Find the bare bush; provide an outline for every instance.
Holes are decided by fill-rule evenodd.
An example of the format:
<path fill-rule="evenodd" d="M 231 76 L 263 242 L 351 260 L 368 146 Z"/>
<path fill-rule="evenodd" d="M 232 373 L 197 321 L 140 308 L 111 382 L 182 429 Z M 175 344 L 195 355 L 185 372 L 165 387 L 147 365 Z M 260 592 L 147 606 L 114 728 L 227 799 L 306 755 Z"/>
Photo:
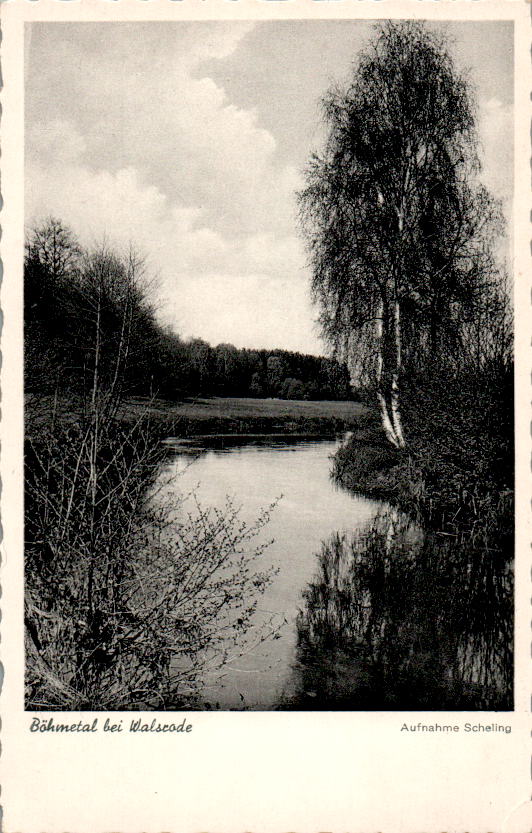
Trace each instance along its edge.
<path fill-rule="evenodd" d="M 94 426 L 90 424 L 58 430 L 27 445 L 26 601 L 27 649 L 27 704 L 28 708 L 97 709 L 174 708 L 189 702 L 199 687 L 202 671 L 224 663 L 228 653 L 242 647 L 257 600 L 272 576 L 272 570 L 259 571 L 258 562 L 267 544 L 253 542 L 270 517 L 266 510 L 251 527 L 239 521 L 237 509 L 228 502 L 225 511 L 197 508 L 194 517 L 186 511 L 186 501 L 179 507 L 169 503 L 155 510 L 146 499 L 146 487 L 158 472 L 162 454 L 154 446 L 148 429 L 140 424 L 124 432 L 112 419 L 99 424 L 98 449 L 94 453 Z M 266 623 L 263 628 L 265 636 L 271 629 Z"/>

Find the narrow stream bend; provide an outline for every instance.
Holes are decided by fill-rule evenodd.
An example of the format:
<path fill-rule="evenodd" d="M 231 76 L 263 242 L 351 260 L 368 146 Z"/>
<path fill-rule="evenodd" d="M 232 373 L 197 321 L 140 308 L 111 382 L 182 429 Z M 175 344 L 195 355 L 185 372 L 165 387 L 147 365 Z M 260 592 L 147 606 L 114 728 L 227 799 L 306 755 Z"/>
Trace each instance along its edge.
<path fill-rule="evenodd" d="M 258 435 L 251 437 L 223 436 L 166 442 L 172 453 L 162 474 L 158 501 L 193 493 L 192 505 L 186 501 L 178 511 L 193 514 L 203 507 L 216 507 L 223 512 L 228 495 L 240 509 L 240 519 L 252 525 L 265 507 L 277 502 L 259 540 L 272 542 L 262 555 L 261 569 L 273 568 L 278 572 L 259 599 L 242 651 L 232 651 L 222 668 L 203 673 L 198 708 L 267 710 L 276 709 L 406 710 L 511 709 L 512 641 L 511 570 L 493 563 L 493 554 L 457 546 L 453 542 L 425 534 L 387 506 L 338 489 L 330 479 L 331 457 L 342 440 Z"/>

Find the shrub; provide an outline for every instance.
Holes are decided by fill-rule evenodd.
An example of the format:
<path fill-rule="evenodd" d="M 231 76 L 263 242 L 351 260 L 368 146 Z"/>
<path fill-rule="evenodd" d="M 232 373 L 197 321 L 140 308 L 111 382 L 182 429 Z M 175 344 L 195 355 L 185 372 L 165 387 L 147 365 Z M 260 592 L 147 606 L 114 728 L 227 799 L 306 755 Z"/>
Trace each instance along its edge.
<path fill-rule="evenodd" d="M 225 512 L 198 509 L 195 518 L 183 516 L 183 508 L 169 503 L 155 512 L 146 492 L 159 471 L 162 455 L 150 436 L 149 427 L 140 423 L 126 430 L 99 412 L 100 420 L 87 419 L 74 426 L 58 427 L 28 443 L 26 455 L 26 613 L 27 650 L 26 703 L 30 709 L 99 709 L 176 708 L 194 698 L 203 667 L 223 664 L 228 652 L 242 645 L 257 599 L 270 580 L 271 571 L 260 572 L 256 564 L 265 547 L 252 542 L 269 518 L 265 511 L 251 528 L 239 522 L 237 510 L 228 503 Z"/>

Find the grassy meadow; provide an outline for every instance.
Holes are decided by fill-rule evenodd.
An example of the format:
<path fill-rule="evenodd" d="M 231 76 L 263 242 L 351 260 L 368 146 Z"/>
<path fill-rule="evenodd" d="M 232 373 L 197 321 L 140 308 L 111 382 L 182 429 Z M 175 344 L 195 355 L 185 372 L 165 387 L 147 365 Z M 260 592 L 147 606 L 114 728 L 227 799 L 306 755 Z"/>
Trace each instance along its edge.
<path fill-rule="evenodd" d="M 255 433 L 301 433 L 321 435 L 361 428 L 371 419 L 370 409 L 361 403 L 350 401 L 310 401 L 232 397 L 208 397 L 185 398 L 175 401 L 158 398 L 138 397 L 127 397 L 121 403 L 117 413 L 118 420 L 126 427 L 141 421 L 149 425 L 155 437 L 176 436 L 184 438 L 201 434 L 234 433 L 242 434 Z M 33 435 L 55 419 L 64 424 L 77 423 L 83 414 L 83 404 L 72 397 L 58 397 L 30 394 L 26 402 L 26 435 Z"/>

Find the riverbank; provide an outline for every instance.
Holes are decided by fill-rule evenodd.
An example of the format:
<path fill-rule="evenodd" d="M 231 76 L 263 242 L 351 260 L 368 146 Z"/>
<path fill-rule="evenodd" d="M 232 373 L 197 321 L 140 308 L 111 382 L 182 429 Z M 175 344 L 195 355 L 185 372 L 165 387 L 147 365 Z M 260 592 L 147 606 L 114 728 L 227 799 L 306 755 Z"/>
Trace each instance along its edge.
<path fill-rule="evenodd" d="M 217 434 L 297 434 L 324 436 L 365 427 L 372 419 L 371 410 L 361 403 L 349 401 L 309 401 L 270 399 L 253 399 L 232 397 L 190 398 L 174 401 L 143 397 L 129 397 L 124 399 L 116 413 L 117 420 L 126 428 L 143 421 L 148 427 L 156 440 L 175 435 L 184 438 Z M 58 398 L 29 394 L 26 403 L 26 435 L 33 435 L 50 425 L 54 418 L 64 425 L 76 424 L 82 412 L 81 405 L 73 398 Z"/>
<path fill-rule="evenodd" d="M 127 399 L 120 413 L 120 418 L 127 423 L 143 418 L 147 419 L 159 436 L 178 436 L 186 438 L 205 435 L 300 434 L 322 436 L 350 430 L 368 419 L 368 410 L 362 403 L 327 401 L 304 401 L 273 399 L 260 399 L 213 397 L 207 398 L 184 399 L 178 402 L 170 402 L 162 400 Z"/>
<path fill-rule="evenodd" d="M 339 486 L 369 498 L 382 500 L 400 510 L 381 527 L 377 526 L 366 536 L 326 543 L 322 552 L 323 573 L 308 591 L 309 611 L 301 622 L 301 644 L 316 655 L 324 648 L 316 635 L 315 621 L 335 603 L 340 607 L 334 621 L 354 621 L 350 611 L 343 611 L 344 599 L 363 597 L 375 627 L 369 637 L 362 618 L 355 620 L 371 647 L 372 665 L 366 681 L 370 697 L 359 708 L 460 709 L 512 710 L 513 706 L 513 562 L 514 555 L 513 406 L 511 368 L 430 380 L 404 401 L 405 450 L 393 449 L 376 423 L 357 429 L 335 454 L 333 476 Z M 346 589 L 334 580 L 333 565 L 348 563 L 354 566 Z M 339 634 L 334 642 L 351 658 L 351 633 Z M 409 535 L 409 519 L 424 531 L 417 543 Z M 374 685 L 375 674 L 381 686 Z"/>
<path fill-rule="evenodd" d="M 484 371 L 432 377 L 404 398 L 404 420 L 408 446 L 400 451 L 388 446 L 382 437 L 366 430 L 356 431 L 335 455 L 333 477 L 343 488 L 391 503 L 424 529 L 423 544 L 412 561 L 411 548 L 402 533 L 394 533 L 394 570 L 401 580 L 380 596 L 386 618 L 399 601 L 396 633 L 410 617 L 415 640 L 420 640 L 426 623 L 426 638 L 429 642 L 436 633 L 427 669 L 413 675 L 407 653 L 392 664 L 392 677 L 427 697 L 426 704 L 439 702 L 441 708 L 511 709 L 513 705 L 513 581 L 514 533 L 513 367 L 509 365 L 488 367 Z M 355 542 L 353 551 L 358 559 L 368 558 L 373 572 L 379 560 L 386 565 L 389 554 L 389 536 L 376 529 L 372 541 Z M 442 658 L 445 646 L 451 661 L 452 674 L 435 673 L 434 657 Z M 394 684 L 399 703 L 406 701 Z M 382 668 L 390 670 L 389 654 Z"/>
<path fill-rule="evenodd" d="M 302 593 L 302 605 L 294 623 L 297 645 L 292 696 L 271 698 L 267 708 L 358 709 L 510 709 L 512 705 L 512 598 L 510 537 L 503 542 L 502 503 L 497 515 L 479 504 L 476 518 L 437 526 L 434 507 L 422 537 L 412 539 L 411 526 L 393 512 L 351 529 L 352 511 L 338 518 L 343 490 L 316 491 L 321 478 L 328 485 L 332 443 L 315 466 L 301 444 L 306 463 L 303 471 L 294 449 L 283 456 L 283 446 L 347 430 L 352 433 L 336 452 L 333 475 L 342 487 L 421 513 L 438 488 L 442 507 L 445 481 L 435 479 L 446 459 L 441 443 L 424 449 L 420 439 L 405 452 L 386 447 L 375 411 L 355 403 L 292 402 L 283 400 L 203 399 L 179 402 L 129 400 L 109 419 L 106 411 L 84 414 L 66 402 L 34 401 L 28 428 L 26 467 L 26 570 L 28 650 L 27 707 L 33 709 L 168 709 L 201 705 L 204 675 L 212 672 L 200 662 L 214 649 L 217 609 L 230 617 L 236 657 L 245 656 L 246 639 L 278 649 L 283 645 L 280 631 L 254 621 L 255 603 L 284 566 Z M 199 454 L 187 486 L 183 472 L 169 500 L 149 510 L 143 498 L 163 466 L 180 456 L 167 452 L 173 436 L 182 449 L 222 444 L 226 451 L 247 433 L 273 450 L 247 454 Z M 187 493 L 208 510 L 190 514 L 169 536 L 172 514 Z M 262 543 L 253 551 L 255 531 L 267 523 L 269 539 L 278 540 L 277 560 L 261 562 Z M 236 701 L 229 704 L 221 695 L 207 702 L 216 708 L 249 708 L 256 698 L 252 691 L 241 701 L 242 681 L 238 680 Z M 227 492 L 248 501 L 252 527 L 225 498 Z M 274 511 L 273 526 L 260 511 L 276 495 L 291 495 Z M 264 599 L 269 612 L 285 597 L 274 583 Z M 431 463 L 433 477 L 431 491 L 419 492 L 421 474 Z M 186 645 L 195 661 L 185 668 L 175 659 Z M 301 546 L 301 569 L 293 570 L 296 543 Z M 51 429 L 35 433 L 36 413 Z M 312 524 L 326 524 L 312 540 L 308 537 Z M 161 609 L 152 604 L 161 594 L 170 601 Z M 192 587 L 182 608 L 182 586 Z M 175 609 L 183 613 L 176 636 Z M 372 630 L 366 627 L 370 603 Z M 145 696 L 137 696 L 141 679 Z"/>
<path fill-rule="evenodd" d="M 504 553 L 505 561 L 513 559 L 514 515 L 514 494 L 511 479 L 498 470 L 494 456 L 488 457 L 484 443 L 484 455 L 478 455 L 472 466 L 468 455 L 459 452 L 447 437 L 440 436 L 440 444 L 427 444 L 423 436 L 416 438 L 406 450 L 394 450 L 380 434 L 377 426 L 369 424 L 356 429 L 335 455 L 332 475 L 337 484 L 347 490 L 394 506 L 428 530 L 476 545 L 481 543 L 490 550 Z M 512 437 L 500 438 L 500 448 L 507 453 L 509 469 L 513 461 Z M 482 437 L 463 436 L 463 444 L 472 448 L 482 445 Z"/>
<path fill-rule="evenodd" d="M 140 403 L 139 410 L 114 407 L 103 395 L 83 408 L 66 400 L 30 400 L 26 423 L 25 464 L 25 565 L 27 662 L 26 706 L 33 710 L 175 709 L 192 702 L 201 670 L 212 661 L 221 662 L 227 649 L 239 653 L 258 600 L 274 576 L 272 566 L 261 558 L 268 545 L 257 536 L 268 523 L 273 504 L 260 508 L 251 520 L 241 521 L 238 507 L 228 498 L 222 507 L 205 506 L 196 517 L 189 513 L 177 520 L 176 513 L 195 490 L 184 494 L 178 486 L 169 501 L 156 506 L 145 499 L 168 453 L 161 440 L 175 424 L 183 434 L 183 419 L 166 407 L 159 419 Z M 271 638 L 276 633 L 265 625 L 258 638 Z"/>
<path fill-rule="evenodd" d="M 513 370 L 512 366 L 481 374 L 475 373 L 431 379 L 404 397 L 404 420 L 407 444 L 405 449 L 397 450 L 387 443 L 375 416 L 356 428 L 349 441 L 336 454 L 334 477 L 344 487 L 393 504 L 426 526 L 441 531 L 457 533 L 475 533 L 490 527 L 498 539 L 502 536 L 510 546 L 513 532 L 514 452 L 513 441 Z"/>

